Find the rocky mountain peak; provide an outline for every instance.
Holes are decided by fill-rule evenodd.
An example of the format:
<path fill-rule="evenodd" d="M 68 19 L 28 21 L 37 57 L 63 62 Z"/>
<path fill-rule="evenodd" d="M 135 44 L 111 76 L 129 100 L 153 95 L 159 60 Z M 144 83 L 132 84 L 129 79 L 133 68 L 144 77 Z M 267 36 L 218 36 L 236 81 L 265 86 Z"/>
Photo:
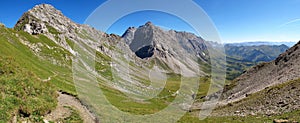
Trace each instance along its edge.
<path fill-rule="evenodd" d="M 154 26 L 152 22 L 150 21 L 148 21 L 148 23 L 147 21 L 145 25 L 148 26 Z"/>
<path fill-rule="evenodd" d="M 123 36 L 126 40 L 126 43 L 129 44 L 132 51 L 135 52 L 144 47 L 147 47 L 162 52 L 168 52 L 173 54 L 173 56 L 175 52 L 181 52 L 180 54 L 184 55 L 183 51 L 191 54 L 203 55 L 203 50 L 204 52 L 207 48 L 205 42 L 202 38 L 197 36 L 194 34 L 187 32 L 182 32 L 169 30 L 169 31 L 164 30 L 159 27 L 154 25 L 152 22 L 148 21 L 146 24 L 141 26 L 137 28 L 129 28 Z M 185 50 L 182 51 L 178 51 L 179 47 L 185 48 L 183 49 Z"/>
<path fill-rule="evenodd" d="M 41 5 L 37 5 L 30 10 L 28 11 L 34 11 L 32 12 L 36 11 L 40 11 L 44 13 L 60 13 L 62 16 L 62 12 L 56 9 L 56 8 L 49 4 L 39 4 Z"/>
<path fill-rule="evenodd" d="M 35 34 L 48 33 L 48 32 L 53 33 L 59 33 L 57 32 L 63 33 L 70 32 L 74 31 L 77 26 L 78 28 L 78 25 L 70 20 L 70 19 L 63 15 L 63 13 L 55 8 L 51 5 L 47 4 L 39 4 L 41 5 L 37 5 L 23 14 L 23 15 L 18 21 L 14 28 L 18 30 L 22 30 L 31 34 Z"/>
<path fill-rule="evenodd" d="M 71 48 L 70 42 L 74 43 L 80 41 L 87 43 L 89 43 L 92 47 L 96 47 L 99 39 L 108 39 L 106 40 L 114 39 L 118 40 L 118 37 L 111 35 L 106 34 L 95 29 L 87 25 L 81 25 L 74 22 L 63 14 L 60 10 L 58 10 L 51 5 L 47 4 L 40 4 L 42 5 L 37 5 L 23 14 L 14 27 L 16 30 L 21 31 L 21 30 L 33 35 L 37 35 L 42 34 L 50 39 L 60 46 L 67 50 L 73 54 L 76 52 Z"/>
<path fill-rule="evenodd" d="M 133 39 L 134 38 L 134 34 L 136 30 L 136 28 L 134 27 L 129 27 L 122 36 L 122 37 L 125 41 L 125 43 L 129 45 Z"/>
<path fill-rule="evenodd" d="M 173 71 L 175 71 L 175 73 L 179 73 L 180 67 L 185 69 L 183 73 L 187 76 L 191 76 L 195 75 L 195 72 L 197 68 L 197 60 L 200 59 L 206 61 L 208 54 L 207 47 L 204 40 L 202 38 L 195 35 L 191 33 L 184 32 L 170 31 L 164 30 L 159 27 L 154 25 L 153 23 L 149 21 L 143 25 L 137 28 L 129 27 L 122 37 L 129 46 L 132 52 L 136 54 L 139 58 L 144 59 L 158 59 L 161 63 L 168 64 L 167 66 Z M 195 67 L 191 68 L 193 69 L 187 67 L 183 65 L 183 63 L 188 64 Z"/>

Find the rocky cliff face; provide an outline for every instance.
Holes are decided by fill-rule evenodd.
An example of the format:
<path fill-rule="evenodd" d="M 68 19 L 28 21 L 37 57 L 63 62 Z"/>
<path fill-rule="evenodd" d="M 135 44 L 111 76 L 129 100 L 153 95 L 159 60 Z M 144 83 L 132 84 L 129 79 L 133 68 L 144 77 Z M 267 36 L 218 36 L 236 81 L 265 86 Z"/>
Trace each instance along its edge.
<path fill-rule="evenodd" d="M 165 31 L 158 27 L 157 27 L 150 22 L 147 22 L 146 24 L 137 28 L 130 28 L 126 31 L 122 37 L 126 42 L 129 46 L 132 52 L 142 59 L 153 59 L 153 58 L 157 59 L 168 66 L 170 69 L 176 73 L 182 73 L 186 76 L 194 76 L 198 74 L 197 71 L 199 71 L 199 60 L 204 61 L 208 61 L 209 57 L 207 46 L 205 43 L 204 39 L 200 38 L 193 34 L 185 32 L 177 32 L 172 30 L 168 31 Z"/>
<path fill-rule="evenodd" d="M 227 89 L 224 94 L 225 102 L 233 102 L 244 98 L 248 95 L 262 90 L 268 87 L 286 82 L 292 80 L 294 80 L 300 78 L 300 61 L 299 63 L 300 57 L 300 43 L 299 41 L 296 45 L 289 49 L 284 53 L 283 53 L 275 60 L 271 62 L 267 63 L 263 63 L 253 67 L 246 72 L 235 80 L 233 87 Z"/>

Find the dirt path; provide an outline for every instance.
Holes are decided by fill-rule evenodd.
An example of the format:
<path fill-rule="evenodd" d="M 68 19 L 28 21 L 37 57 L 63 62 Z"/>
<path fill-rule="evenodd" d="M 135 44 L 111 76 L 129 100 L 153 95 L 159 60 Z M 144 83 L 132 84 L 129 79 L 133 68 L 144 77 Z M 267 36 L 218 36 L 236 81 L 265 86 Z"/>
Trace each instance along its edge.
<path fill-rule="evenodd" d="M 84 121 L 86 123 L 94 123 L 95 121 L 95 117 L 85 106 L 81 104 L 79 100 L 72 96 L 58 92 L 59 96 L 57 99 L 58 99 L 58 104 L 56 109 L 46 116 L 45 117 L 44 119 L 50 121 L 55 121 L 59 119 L 65 118 L 69 116 L 70 116 L 71 112 L 69 109 L 65 108 L 65 106 L 73 107 L 75 109 L 79 112 L 80 116 Z"/>

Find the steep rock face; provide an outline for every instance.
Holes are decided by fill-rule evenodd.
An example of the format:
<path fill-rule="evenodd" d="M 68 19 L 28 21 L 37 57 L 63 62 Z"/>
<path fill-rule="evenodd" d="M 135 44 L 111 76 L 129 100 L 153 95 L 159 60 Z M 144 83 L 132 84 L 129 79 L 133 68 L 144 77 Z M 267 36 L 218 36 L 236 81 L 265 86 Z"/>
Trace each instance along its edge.
<path fill-rule="evenodd" d="M 136 51 L 135 54 L 139 57 L 143 59 L 146 58 L 152 57 L 154 54 L 154 47 L 152 45 L 148 45 L 148 46 L 143 47 Z"/>
<path fill-rule="evenodd" d="M 126 31 L 122 36 L 122 37 L 125 41 L 127 45 L 128 43 L 128 45 L 132 43 L 131 42 L 134 38 L 134 34 L 136 30 L 136 28 L 134 27 L 129 27 Z"/>
<path fill-rule="evenodd" d="M 226 103 L 236 101 L 246 97 L 246 95 L 248 95 L 262 90 L 266 88 L 267 87 L 283 83 L 288 81 L 293 80 L 300 78 L 300 43 L 299 41 L 296 45 L 289 49 L 284 53 L 283 53 L 275 60 L 271 62 L 267 63 L 263 63 L 256 66 L 250 69 L 242 75 L 235 80 L 235 84 L 233 88 L 227 88 L 227 90 L 225 90 L 224 97 Z"/>
<path fill-rule="evenodd" d="M 150 22 L 147 22 L 146 24 L 137 28 L 130 28 L 124 33 L 122 37 L 129 46 L 132 52 L 142 59 L 157 59 L 161 63 L 166 64 L 171 71 L 175 71 L 175 73 L 182 73 L 187 76 L 195 76 L 199 70 L 198 64 L 199 60 L 204 61 L 208 61 L 209 57 L 207 47 L 207 45 L 203 39 L 193 34 L 185 32 L 177 32 L 172 30 L 168 31 L 165 31 L 154 25 Z"/>

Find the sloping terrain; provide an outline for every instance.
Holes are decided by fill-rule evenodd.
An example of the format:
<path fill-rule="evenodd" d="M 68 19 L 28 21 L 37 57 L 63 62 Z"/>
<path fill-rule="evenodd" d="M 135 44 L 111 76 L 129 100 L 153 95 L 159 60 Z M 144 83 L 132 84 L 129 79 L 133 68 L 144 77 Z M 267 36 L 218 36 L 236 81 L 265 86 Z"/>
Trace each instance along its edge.
<path fill-rule="evenodd" d="M 300 109 L 300 97 L 299 99 L 300 93 L 299 95 L 300 87 L 300 79 L 296 79 L 298 80 L 293 80 L 285 83 L 270 87 L 256 93 L 247 95 L 248 96 L 244 99 L 236 102 L 230 103 L 230 105 L 223 107 L 217 111 L 219 116 L 220 115 L 227 116 L 238 115 L 242 116 L 249 115 L 269 115 L 280 114 L 293 111 L 298 110 Z"/>
<path fill-rule="evenodd" d="M 0 82 L 1 84 L 0 88 L 1 92 L 0 99 L 0 122 L 13 122 L 13 119 L 19 119 L 23 118 L 26 119 L 30 119 L 33 121 L 38 122 L 38 117 L 46 114 L 55 108 L 57 102 L 56 99 L 57 96 L 55 91 L 55 87 L 48 82 L 44 82 L 38 78 L 35 74 L 27 70 L 22 68 L 19 64 L 16 63 L 15 59 L 7 57 L 8 58 L 0 56 Z"/>
<path fill-rule="evenodd" d="M 225 77 L 229 80 L 232 80 L 236 78 L 242 74 L 246 71 L 251 67 L 260 63 L 265 62 L 269 62 L 274 60 L 282 53 L 286 51 L 289 47 L 284 45 L 261 45 L 247 46 L 240 45 L 242 46 L 231 44 L 226 44 L 225 47 L 225 52 L 227 56 L 226 60 L 227 64 L 227 77 Z"/>
<path fill-rule="evenodd" d="M 40 80 L 48 80 L 51 76 L 51 82 L 57 87 L 67 92 L 75 94 L 75 89 L 73 85 L 70 67 L 72 61 L 67 57 L 71 57 L 70 53 L 60 46 L 56 44 L 48 38 L 42 35 L 38 35 L 34 36 L 22 31 L 15 31 L 14 29 L 10 29 L 2 26 L 0 28 L 0 50 L 1 56 L 6 57 L 10 57 L 14 58 L 16 63 L 20 65 L 20 67 L 24 68 L 36 74 Z"/>
<path fill-rule="evenodd" d="M 229 86 L 227 86 L 227 90 L 225 90 L 224 97 L 224 102 L 227 103 L 236 101 L 246 97 L 248 95 L 262 90 L 268 87 L 279 84 L 283 83 L 300 78 L 300 63 L 298 62 L 300 57 L 300 53 L 299 46 L 300 48 L 300 43 L 299 41 L 296 45 L 289 49 L 284 53 L 283 53 L 275 60 L 271 62 L 267 63 L 263 63 L 253 67 L 235 80 L 233 84 Z"/>
<path fill-rule="evenodd" d="M 243 74 L 243 73 L 253 66 L 257 65 L 256 64 L 255 62 L 248 62 L 241 60 L 237 58 L 232 57 L 227 55 L 226 58 L 226 65 L 227 63 L 226 70 L 226 79 L 231 81 Z"/>
<path fill-rule="evenodd" d="M 24 14 L 17 23 L 13 29 L 9 29 L 0 24 L 0 52 L 1 56 L 12 57 L 19 66 L 36 74 L 37 82 L 43 82 L 49 84 L 53 92 L 58 91 L 70 94 L 69 96 L 60 96 L 58 101 L 73 101 L 76 105 L 67 109 L 70 110 L 79 105 L 79 101 L 70 97 L 70 95 L 77 96 L 73 81 L 74 77 L 72 73 L 73 68 L 72 63 L 79 63 L 80 67 L 93 71 L 96 81 L 109 101 L 121 110 L 133 114 L 149 114 L 157 112 L 163 109 L 171 103 L 177 95 L 193 98 L 196 93 L 196 100 L 200 102 L 205 100 L 205 96 L 210 85 L 210 55 L 208 51 L 212 46 L 203 39 L 193 34 L 185 32 L 179 32 L 172 30 L 166 31 L 161 29 L 150 22 L 137 28 L 131 27 L 121 36 L 104 33 L 86 25 L 76 24 L 66 17 L 52 6 L 47 4 L 43 4 L 36 6 Z M 247 83 L 253 79 L 263 81 L 272 78 L 276 75 L 263 78 L 262 76 L 274 75 L 269 70 L 278 72 L 278 75 L 282 75 L 275 84 L 284 82 L 298 77 L 298 68 L 295 56 L 300 56 L 296 46 L 290 53 L 283 54 L 275 61 L 266 65 L 255 67 L 237 79 L 236 84 L 233 89 L 227 92 L 228 95 L 235 94 L 241 90 L 245 93 L 249 91 L 246 87 L 252 87 L 257 91 L 265 87 L 272 85 L 267 82 L 265 84 L 255 83 Z M 184 81 L 190 83 L 200 81 L 198 92 L 177 92 L 181 85 L 182 77 L 186 77 Z M 48 113 L 48 116 L 57 111 L 52 109 L 56 106 L 51 105 L 43 110 L 48 111 L 37 114 L 39 117 Z M 155 74 L 150 77 L 160 80 L 152 82 L 149 77 L 152 71 L 159 71 L 161 74 Z M 83 115 L 79 108 L 79 112 L 74 111 L 73 116 Z M 138 98 L 141 96 L 150 97 L 149 101 Z M 244 63 L 240 65 L 247 67 L 252 63 Z M 62 107 L 63 104 L 57 106 L 65 111 L 66 107 Z M 135 98 L 129 98 L 127 94 L 135 95 Z M 233 58 L 230 60 L 234 63 L 239 60 Z M 156 95 L 152 93 L 160 90 L 162 91 Z M 252 74 L 256 74 L 257 78 L 251 78 Z M 183 103 L 177 105 L 183 105 L 182 110 L 186 110 Z M 11 120 L 12 115 L 7 118 L 5 121 Z M 80 102 L 86 104 L 85 100 L 83 98 Z M 25 114 L 21 112 L 13 115 L 20 115 Z M 54 116 L 54 121 L 61 121 Z M 165 84 L 163 88 L 154 84 L 160 85 Z M 268 67 L 266 66 L 278 66 L 278 68 Z M 248 85 L 242 84 L 245 80 Z M 70 120 L 66 116 L 64 120 Z M 37 110 L 35 106 L 32 111 Z M 78 57 L 83 58 L 77 61 Z M 43 98 L 36 100 L 43 101 Z M 91 59 L 94 55 L 96 59 Z M 292 75 L 287 73 L 292 71 Z M 91 65 L 95 62 L 95 66 Z M 51 103 L 50 101 L 44 104 Z"/>
<path fill-rule="evenodd" d="M 74 23 L 51 5 L 44 4 L 36 6 L 24 14 L 12 30 L 1 25 L 0 30 L 0 50 L 1 56 L 13 57 L 18 64 L 23 68 L 31 71 L 37 75 L 37 79 L 43 82 L 53 85 L 54 90 L 70 93 L 75 96 L 77 95 L 73 82 L 72 67 L 72 62 L 75 56 L 87 56 L 95 53 L 96 57 L 95 62 L 95 69 L 101 88 L 105 90 L 105 93 L 113 104 L 118 106 L 122 110 L 139 114 L 152 113 L 164 108 L 174 99 L 173 95 L 180 85 L 179 66 L 183 69 L 182 75 L 187 76 L 197 76 L 188 80 L 191 81 L 197 81 L 198 75 L 203 76 L 207 74 L 202 71 L 197 71 L 200 69 L 197 65 L 198 60 L 208 62 L 204 40 L 190 33 L 170 31 L 164 31 L 149 23 L 139 27 L 152 32 L 153 36 L 146 43 L 151 43 L 148 48 L 141 45 L 134 45 L 145 33 L 138 28 L 134 35 L 134 38 L 126 43 L 127 35 L 122 37 L 117 35 L 104 33 L 86 25 L 82 25 Z M 164 72 L 168 78 L 166 86 L 158 96 L 159 97 L 145 102 L 140 102 L 124 96 L 125 92 L 137 95 L 145 93 L 144 90 L 151 92 L 157 90 L 159 87 L 149 87 L 149 73 L 152 69 L 154 64 L 158 67 L 154 68 Z M 116 71 L 120 72 L 130 70 L 131 79 L 124 75 L 113 75 L 112 73 Z M 148 55 L 151 48 L 153 48 L 153 56 L 149 55 L 148 59 L 144 59 L 137 54 Z M 88 54 L 78 54 L 75 49 L 84 49 Z M 134 52 L 132 46 L 136 46 L 139 52 Z M 164 37 L 169 37 L 166 44 L 164 44 Z M 175 47 L 171 46 L 172 41 L 177 42 Z M 89 63 L 83 63 L 83 67 L 89 67 L 84 65 Z M 112 81 L 116 77 L 118 81 Z M 123 65 L 128 63 L 128 67 Z M 132 104 L 132 108 L 127 107 Z M 140 37 L 137 34 L 142 33 Z M 39 116 L 44 114 L 36 114 Z M 12 117 L 7 117 L 8 120 Z M 189 66 L 190 63 L 193 67 Z"/>

